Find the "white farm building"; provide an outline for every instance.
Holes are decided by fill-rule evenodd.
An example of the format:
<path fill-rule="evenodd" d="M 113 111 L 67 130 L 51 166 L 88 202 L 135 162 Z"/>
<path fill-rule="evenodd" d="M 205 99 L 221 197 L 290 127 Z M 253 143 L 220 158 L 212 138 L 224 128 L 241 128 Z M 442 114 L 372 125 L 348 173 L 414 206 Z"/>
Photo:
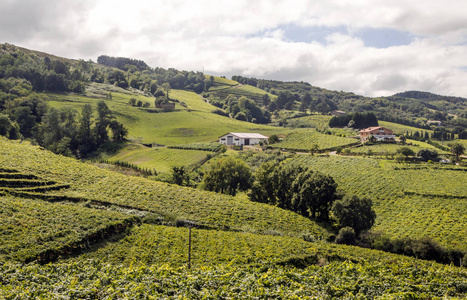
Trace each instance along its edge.
<path fill-rule="evenodd" d="M 233 133 L 231 132 L 219 137 L 219 143 L 227 145 L 255 145 L 259 143 L 260 141 L 264 142 L 269 138 L 266 136 L 262 135 L 258 133 Z"/>

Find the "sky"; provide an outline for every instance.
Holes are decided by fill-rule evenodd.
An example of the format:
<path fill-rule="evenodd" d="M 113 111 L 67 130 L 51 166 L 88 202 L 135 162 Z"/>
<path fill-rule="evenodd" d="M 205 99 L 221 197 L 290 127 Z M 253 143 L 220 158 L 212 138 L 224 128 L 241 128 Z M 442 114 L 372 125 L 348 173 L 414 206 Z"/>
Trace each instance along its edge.
<path fill-rule="evenodd" d="M 175 68 L 181 70 L 202 71 L 206 74 L 230 77 L 234 75 L 288 81 L 304 81 L 319 87 L 373 97 L 390 95 L 409 90 L 419 90 L 445 95 L 467 97 L 467 0 L 424 1 L 418 0 L 355 0 L 349 1 L 329 0 L 325 1 L 313 0 L 145 0 L 0 0 L 0 43 L 7 43 L 64 57 L 96 61 L 99 55 L 120 56 L 143 60 L 152 67 Z"/>

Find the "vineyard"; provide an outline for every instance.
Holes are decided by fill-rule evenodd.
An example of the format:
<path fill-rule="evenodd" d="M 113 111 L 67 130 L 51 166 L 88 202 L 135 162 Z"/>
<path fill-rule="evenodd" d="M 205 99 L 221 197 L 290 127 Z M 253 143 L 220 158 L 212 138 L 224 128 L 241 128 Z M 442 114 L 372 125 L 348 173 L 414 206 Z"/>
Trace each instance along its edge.
<path fill-rule="evenodd" d="M 86 247 L 90 240 L 94 239 L 96 235 L 100 237 L 105 234 L 112 234 L 129 226 L 135 221 L 133 217 L 117 212 L 90 209 L 82 206 L 67 204 L 57 204 L 8 196 L 0 196 L 0 203 L 1 218 L 0 223 L 0 238 L 2 242 L 0 246 L 0 260 L 10 259 L 20 261 L 30 261 L 35 259 L 48 261 L 57 253 L 61 254 L 72 253 Z"/>
<path fill-rule="evenodd" d="M 407 140 L 407 144 L 404 145 L 400 144 L 378 143 L 371 145 L 367 145 L 360 147 L 350 149 L 354 153 L 360 154 L 379 155 L 392 155 L 396 154 L 397 150 L 403 147 L 407 147 L 416 153 L 421 150 L 427 149 L 438 152 L 438 154 L 449 154 L 449 152 L 441 150 L 427 143 L 413 140 Z"/>
<path fill-rule="evenodd" d="M 443 299 L 455 297 L 463 298 L 467 292 L 467 271 L 458 268 L 419 261 L 410 261 L 387 255 L 375 260 L 375 256 L 370 254 L 368 261 L 362 258 L 369 254 L 362 251 L 357 253 L 343 246 L 341 252 L 348 251 L 345 256 L 355 259 L 340 260 L 334 253 L 335 261 L 327 262 L 323 256 L 318 264 L 311 263 L 307 268 L 298 268 L 266 261 L 259 265 L 253 264 L 240 266 L 229 264 L 195 267 L 191 270 L 184 267 L 174 267 L 166 264 L 158 265 L 141 265 L 136 262 L 126 267 L 109 263 L 103 260 L 80 260 L 73 262 L 50 264 L 42 266 L 36 265 L 23 266 L 8 262 L 0 265 L 0 274 L 4 274 L 0 288 L 0 296 L 6 298 L 80 298 L 84 299 L 123 298 L 141 298 L 143 294 L 156 298 L 176 298 L 199 299 L 207 298 L 316 299 Z M 328 255 L 334 255 L 329 250 Z"/>
<path fill-rule="evenodd" d="M 264 204 L 253 203 L 246 199 L 235 199 L 229 196 L 147 180 L 143 178 L 131 177 L 111 172 L 78 162 L 73 159 L 61 157 L 35 147 L 0 139 L 0 165 L 7 167 L 14 167 L 24 173 L 34 174 L 48 180 L 60 181 L 65 177 L 70 188 L 58 191 L 51 191 L 44 193 L 50 197 L 61 198 L 68 197 L 86 199 L 105 204 L 142 210 L 163 215 L 170 215 L 183 220 L 189 220 L 216 227 L 234 229 L 239 231 L 262 232 L 277 231 L 284 235 L 299 236 L 305 231 L 322 238 L 328 234 L 320 227 L 310 220 L 290 212 Z"/>
<path fill-rule="evenodd" d="M 112 173 L 72 159 L 55 155 L 39 147 L 0 138 L 0 156 L 2 191 L 0 197 L 0 237 L 3 243 L 0 247 L 0 298 L 41 298 L 45 299 L 72 298 L 139 298 L 144 295 L 160 298 L 286 298 L 309 299 L 421 298 L 464 297 L 467 293 L 467 272 L 463 269 L 367 249 L 326 243 L 327 232 L 310 220 L 272 206 L 251 202 L 242 197 L 231 197 Z M 466 172 L 462 167 L 422 166 L 414 167 L 362 158 L 328 157 L 313 157 L 307 155 L 289 159 L 293 163 L 308 165 L 335 176 L 341 189 L 361 195 L 379 195 L 375 200 L 378 217 L 377 229 L 385 230 L 395 237 L 399 234 L 440 233 L 435 238 L 445 244 L 459 247 L 466 244 L 465 186 L 454 182 L 465 180 Z M 188 227 L 172 227 L 177 224 L 196 226 L 192 230 L 192 269 L 187 268 Z M 57 185 L 56 189 L 28 190 Z M 387 184 L 381 187 L 376 184 L 383 179 Z M 423 188 L 429 181 L 432 188 Z M 38 263 L 21 264 L 30 260 Z M 419 196 L 423 192 L 432 196 Z"/>
<path fill-rule="evenodd" d="M 304 166 L 308 166 L 330 175 L 337 181 L 340 190 L 346 193 L 370 197 L 374 201 L 377 218 L 374 230 L 381 230 L 393 237 L 418 236 L 431 236 L 446 246 L 456 247 L 466 249 L 467 241 L 467 185 L 463 184 L 467 181 L 467 169 L 462 167 L 443 167 L 436 164 L 424 164 L 405 168 L 400 164 L 389 161 L 378 161 L 368 158 L 299 156 L 291 162 Z"/>
<path fill-rule="evenodd" d="M 213 143 L 196 143 L 180 145 L 170 145 L 166 147 L 174 149 L 191 150 L 198 150 L 214 152 L 218 152 L 222 150 L 223 149 L 223 145 L 219 143 L 215 142 L 211 142 Z"/>
<path fill-rule="evenodd" d="M 288 149 L 298 151 L 310 151 L 313 145 L 318 145 L 318 149 L 322 150 L 327 149 L 332 149 L 341 146 L 347 146 L 352 145 L 359 144 L 359 141 L 354 139 L 321 133 L 313 129 L 307 130 L 298 130 L 288 134 L 286 136 L 283 140 L 278 143 L 269 145 L 274 148 Z"/>

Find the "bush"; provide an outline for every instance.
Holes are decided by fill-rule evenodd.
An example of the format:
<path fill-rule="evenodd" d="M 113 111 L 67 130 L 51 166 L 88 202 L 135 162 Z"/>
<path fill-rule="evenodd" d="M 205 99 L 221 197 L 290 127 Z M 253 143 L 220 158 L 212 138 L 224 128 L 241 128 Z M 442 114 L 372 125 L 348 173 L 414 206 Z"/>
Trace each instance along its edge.
<path fill-rule="evenodd" d="M 279 142 L 279 137 L 275 134 L 271 135 L 268 139 L 268 143 L 270 144 L 273 144 Z"/>
<path fill-rule="evenodd" d="M 340 229 L 338 235 L 335 240 L 336 243 L 338 244 L 355 245 L 356 241 L 356 234 L 353 228 L 349 227 L 345 227 Z"/>

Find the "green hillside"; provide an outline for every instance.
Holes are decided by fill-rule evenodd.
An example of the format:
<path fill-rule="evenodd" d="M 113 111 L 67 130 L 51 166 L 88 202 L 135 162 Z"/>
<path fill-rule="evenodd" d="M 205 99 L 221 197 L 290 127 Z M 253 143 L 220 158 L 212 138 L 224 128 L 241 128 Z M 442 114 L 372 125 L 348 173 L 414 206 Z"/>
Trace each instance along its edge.
<path fill-rule="evenodd" d="M 328 128 L 330 110 L 339 109 L 355 112 L 374 111 L 382 120 L 379 125 L 393 129 L 397 134 L 420 133 L 420 125 L 441 144 L 446 146 L 465 131 L 465 99 L 418 92 L 405 92 L 392 97 L 368 98 L 349 93 L 325 90 L 303 82 L 283 82 L 234 76 L 233 80 L 187 71 L 149 67 L 145 62 L 121 57 L 100 56 L 97 63 L 67 59 L 6 44 L 0 45 L 0 299 L 466 299 L 467 293 L 467 209 L 467 169 L 462 161 L 459 165 L 424 162 L 397 163 L 387 158 L 405 145 L 395 144 L 358 145 L 353 128 Z M 371 198 L 377 218 L 371 230 L 351 242 L 362 247 L 335 244 L 341 235 L 335 219 L 322 223 L 273 205 L 249 201 L 248 191 L 235 197 L 122 174 L 105 168 L 113 165 L 100 162 L 94 165 L 81 158 L 98 157 L 112 163 L 124 161 L 142 168 L 155 169 L 161 177 L 169 177 L 172 167 L 204 166 L 194 171 L 199 178 L 224 155 L 208 160 L 223 151 L 214 141 L 227 132 L 256 132 L 266 135 L 276 134 L 283 140 L 269 146 L 274 150 L 240 151 L 230 149 L 224 154 L 245 162 L 253 172 L 265 162 L 297 165 L 332 176 L 337 183 L 339 194 Z M 449 154 L 427 143 L 407 139 L 407 146 L 416 152 L 421 149 L 437 150 L 442 155 Z M 289 152 L 306 152 L 313 148 L 326 152 L 338 147 L 352 150 L 344 156 L 331 153 L 316 155 Z M 175 110 L 155 108 L 155 100 L 175 104 Z M 427 127 L 425 121 L 429 119 L 444 119 L 441 127 Z M 410 255 L 404 256 L 363 248 L 370 247 Z M 416 258 L 434 259 L 450 266 Z M 189 239 L 192 245 L 188 265 Z M 93 112 L 84 110 L 90 103 Z"/>
<path fill-rule="evenodd" d="M 409 236 L 416 237 L 429 236 L 448 246 L 466 249 L 467 241 L 467 205 L 467 186 L 462 183 L 467 182 L 467 171 L 466 167 L 441 166 L 437 164 L 405 165 L 397 164 L 391 161 L 379 161 L 367 158 L 340 157 L 336 156 L 326 157 L 316 157 L 305 155 L 295 157 L 293 162 L 304 166 L 308 166 L 330 175 L 337 181 L 340 190 L 346 193 L 370 197 L 374 201 L 377 218 L 374 230 L 381 230 L 393 237 L 404 237 Z"/>
<path fill-rule="evenodd" d="M 26 174 L 40 174 L 41 178 L 67 183 L 69 188 L 58 191 L 46 191 L 45 194 L 54 197 L 68 197 L 79 198 L 85 201 L 90 200 L 107 205 L 114 205 L 118 207 L 128 207 L 146 211 L 160 215 L 170 215 L 182 220 L 190 220 L 214 227 L 223 227 L 254 232 L 280 231 L 284 235 L 298 236 L 305 232 L 310 232 L 315 235 L 324 237 L 328 234 L 313 222 L 308 219 L 289 212 L 268 205 L 254 203 L 247 200 L 233 198 L 229 196 L 147 180 L 142 178 L 131 177 L 111 172 L 71 159 L 58 156 L 36 147 L 0 139 L 0 162 L 2 166 L 15 169 Z"/>
<path fill-rule="evenodd" d="M 287 130 L 269 126 L 240 121 L 211 113 L 216 108 L 205 102 L 198 94 L 174 89 L 171 93 L 171 97 L 187 104 L 187 108 L 177 105 L 175 111 L 171 112 L 152 113 L 146 109 L 131 106 L 127 103 L 132 98 L 153 104 L 153 98 L 140 95 L 128 94 L 121 91 L 112 93 L 112 99 L 104 101 L 115 116 L 129 131 L 129 137 L 137 139 L 146 144 L 155 143 L 165 145 L 215 141 L 220 136 L 228 132 L 258 132 L 267 135 Z M 51 107 L 61 108 L 66 107 L 81 111 L 86 103 L 95 106 L 97 102 L 96 98 L 78 95 L 55 95 L 48 102 Z"/>
<path fill-rule="evenodd" d="M 54 298 L 63 296 L 80 298 L 135 297 L 142 294 L 170 298 L 182 296 L 187 298 L 220 297 L 338 298 L 399 297 L 464 297 L 466 293 L 467 272 L 463 269 L 357 247 L 335 245 L 322 242 L 306 242 L 324 239 L 328 234 L 308 219 L 275 207 L 212 193 L 155 182 L 105 171 L 73 159 L 62 157 L 27 143 L 12 142 L 2 138 L 0 142 L 0 162 L 5 183 L 0 200 L 2 253 L 0 297 Z M 148 224 L 134 225 L 143 222 L 162 224 L 182 224 L 188 219 L 212 230 L 192 229 L 192 270 L 187 269 L 187 229 Z M 63 258 L 67 260 L 43 265 L 23 265 L 16 262 L 34 260 L 45 262 Z M 360 160 L 358 164 L 372 172 L 379 168 L 372 160 Z M 321 159 L 302 156 L 297 158 L 324 170 L 325 164 L 315 164 Z M 382 217 L 377 227 L 382 228 L 389 218 L 384 213 L 382 204 L 378 203 L 377 208 Z M 459 227 L 451 227 L 453 232 L 465 229 L 465 220 L 458 219 Z M 352 190 L 344 180 L 336 174 L 336 178 L 345 190 Z M 452 191 L 454 196 L 466 194 L 461 185 Z M 342 164 L 345 158 L 333 158 L 332 165 Z M 459 235 L 450 235 L 450 239 L 466 243 Z M 443 171 L 434 169 L 432 176 L 439 177 Z M 407 216 L 398 214 L 397 219 L 400 223 Z M 460 206 L 451 206 L 464 216 Z M 462 181 L 463 172 L 449 171 L 457 174 Z M 385 190 L 391 196 L 393 191 Z M 420 230 L 413 224 L 414 230 Z"/>

